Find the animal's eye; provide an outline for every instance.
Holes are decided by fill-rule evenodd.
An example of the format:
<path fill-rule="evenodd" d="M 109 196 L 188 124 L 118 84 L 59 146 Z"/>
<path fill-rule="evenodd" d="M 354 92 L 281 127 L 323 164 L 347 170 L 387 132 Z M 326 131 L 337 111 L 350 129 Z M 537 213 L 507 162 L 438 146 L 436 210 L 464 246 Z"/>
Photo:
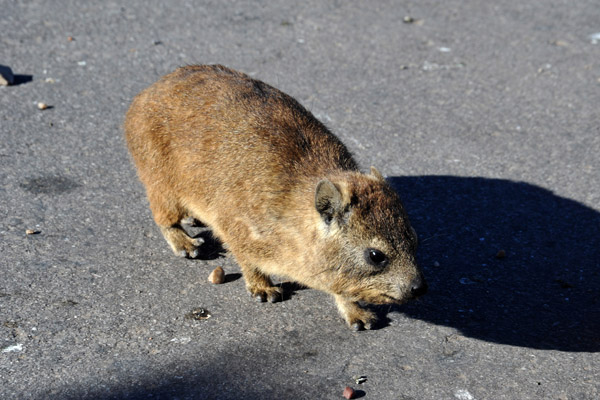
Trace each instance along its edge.
<path fill-rule="evenodd" d="M 388 257 L 382 252 L 376 249 L 366 249 L 365 258 L 368 264 L 377 267 L 383 267 L 387 265 L 388 261 Z"/>

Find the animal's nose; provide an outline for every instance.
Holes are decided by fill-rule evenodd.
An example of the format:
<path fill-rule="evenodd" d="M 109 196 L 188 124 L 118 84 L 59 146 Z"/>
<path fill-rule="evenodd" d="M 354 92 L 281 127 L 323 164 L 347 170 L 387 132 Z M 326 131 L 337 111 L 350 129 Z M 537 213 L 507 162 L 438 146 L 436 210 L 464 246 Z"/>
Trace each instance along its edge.
<path fill-rule="evenodd" d="M 414 278 L 412 282 L 410 287 L 412 296 L 416 298 L 423 295 L 427 292 L 428 286 L 422 274 L 420 274 L 415 278 Z"/>

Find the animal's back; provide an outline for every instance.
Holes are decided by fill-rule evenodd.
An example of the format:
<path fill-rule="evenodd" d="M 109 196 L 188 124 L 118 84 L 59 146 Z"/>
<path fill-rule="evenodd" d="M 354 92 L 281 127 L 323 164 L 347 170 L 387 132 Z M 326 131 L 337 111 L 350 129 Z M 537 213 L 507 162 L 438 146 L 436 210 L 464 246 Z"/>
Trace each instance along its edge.
<path fill-rule="evenodd" d="M 152 123 L 151 129 L 126 129 L 127 133 L 134 130 L 150 136 L 127 139 L 132 141 L 153 143 L 163 153 L 157 156 L 162 157 L 178 153 L 170 171 L 180 175 L 193 176 L 194 182 L 198 182 L 196 174 L 189 169 L 202 169 L 210 176 L 235 184 L 253 181 L 254 186 L 264 179 L 267 184 L 280 178 L 292 177 L 299 174 L 319 176 L 340 168 L 358 170 L 346 147 L 303 107 L 291 97 L 264 83 L 221 66 L 192 66 L 177 69 L 143 92 L 136 98 L 129 114 L 137 116 L 131 123 Z M 147 143 L 133 147 L 147 147 Z"/>
<path fill-rule="evenodd" d="M 231 248 L 241 245 L 239 238 L 260 230 L 265 249 L 277 247 L 266 244 L 291 224 L 289 220 L 298 218 L 301 210 L 311 206 L 314 198 L 312 191 L 318 181 L 333 171 L 358 169 L 346 147 L 303 107 L 293 98 L 262 82 L 252 79 L 246 75 L 217 65 L 183 67 L 164 77 L 135 98 L 126 116 L 125 129 L 129 148 L 137 165 L 140 178 L 146 187 L 153 215 L 160 226 L 173 226 L 186 215 L 192 215 L 211 227 L 216 235 Z M 171 245 L 178 252 L 181 245 Z M 258 248 L 261 243 L 252 243 Z"/>

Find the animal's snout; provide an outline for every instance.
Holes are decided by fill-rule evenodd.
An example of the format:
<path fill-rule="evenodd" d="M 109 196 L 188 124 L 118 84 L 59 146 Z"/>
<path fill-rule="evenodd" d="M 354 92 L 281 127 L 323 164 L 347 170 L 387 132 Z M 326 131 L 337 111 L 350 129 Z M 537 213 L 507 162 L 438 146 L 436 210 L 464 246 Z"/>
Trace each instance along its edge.
<path fill-rule="evenodd" d="M 415 277 L 411 283 L 410 287 L 411 291 L 411 295 L 415 298 L 419 297 L 423 295 L 427 292 L 428 288 L 427 282 L 422 274 L 420 274 Z"/>

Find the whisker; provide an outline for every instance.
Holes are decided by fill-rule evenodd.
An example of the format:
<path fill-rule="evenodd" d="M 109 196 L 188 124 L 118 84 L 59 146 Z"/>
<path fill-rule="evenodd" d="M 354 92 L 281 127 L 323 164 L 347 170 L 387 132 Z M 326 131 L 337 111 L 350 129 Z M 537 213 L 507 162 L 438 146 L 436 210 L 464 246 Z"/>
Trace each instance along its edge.
<path fill-rule="evenodd" d="M 422 243 L 427 242 L 429 240 L 433 239 L 437 237 L 450 236 L 450 234 L 436 234 L 422 240 L 418 240 Z"/>

